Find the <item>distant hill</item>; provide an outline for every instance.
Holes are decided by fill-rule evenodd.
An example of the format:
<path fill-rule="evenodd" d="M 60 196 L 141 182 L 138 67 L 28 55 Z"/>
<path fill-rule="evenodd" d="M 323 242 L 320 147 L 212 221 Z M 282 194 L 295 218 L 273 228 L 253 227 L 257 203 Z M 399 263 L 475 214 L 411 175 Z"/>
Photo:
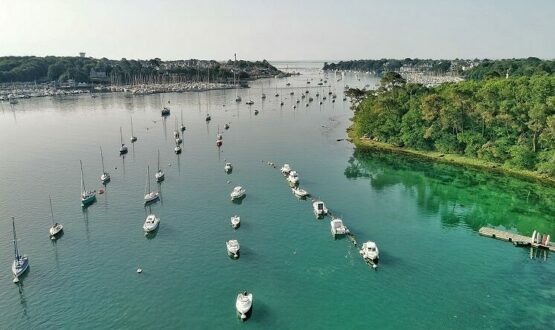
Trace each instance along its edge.
<path fill-rule="evenodd" d="M 165 82 L 207 80 L 209 76 L 210 81 L 231 81 L 235 72 L 237 79 L 252 79 L 273 76 L 283 73 L 265 60 L 253 62 L 249 61 L 237 61 L 219 62 L 211 60 L 199 60 L 195 59 L 170 61 L 163 61 L 158 58 L 147 60 L 128 60 L 124 58 L 120 60 L 111 60 L 106 58 L 76 57 L 64 57 L 48 56 L 44 57 L 26 56 L 9 56 L 0 58 L 0 83 L 64 81 L 72 80 L 76 82 L 119 83 L 125 84 L 135 82 L 147 83 L 152 82 Z"/>

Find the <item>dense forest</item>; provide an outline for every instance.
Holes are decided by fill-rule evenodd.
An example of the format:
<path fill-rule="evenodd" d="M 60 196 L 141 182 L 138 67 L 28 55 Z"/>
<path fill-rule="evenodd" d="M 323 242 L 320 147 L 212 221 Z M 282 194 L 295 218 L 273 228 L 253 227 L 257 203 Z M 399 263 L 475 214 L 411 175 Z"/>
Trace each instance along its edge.
<path fill-rule="evenodd" d="M 508 73 L 509 77 L 522 76 L 530 76 L 536 74 L 555 74 L 555 60 L 542 60 L 534 57 L 530 57 L 525 59 L 481 60 L 466 60 L 460 59 L 448 60 L 415 59 L 407 58 L 402 60 L 394 59 L 364 60 L 343 61 L 336 63 L 325 63 L 323 69 L 326 70 L 348 70 L 372 72 L 378 75 L 391 71 L 398 72 L 403 68 L 417 70 L 437 74 L 453 73 L 467 79 L 479 80 L 488 78 L 505 77 Z"/>
<path fill-rule="evenodd" d="M 239 79 L 248 79 L 260 76 L 272 76 L 282 73 L 265 60 L 256 62 L 242 61 L 229 61 L 225 63 L 214 61 L 189 60 L 171 61 L 163 61 L 158 58 L 147 60 L 110 60 L 105 58 L 97 59 L 89 57 L 57 57 L 53 56 L 41 57 L 27 56 L 21 57 L 9 56 L 0 58 L 0 83 L 66 81 L 71 79 L 77 82 L 91 82 L 91 71 L 99 73 L 97 80 L 101 82 L 131 83 L 136 81 L 149 82 L 171 81 L 178 77 L 180 81 L 207 80 L 209 74 L 211 81 L 232 79 L 234 70 Z"/>
<path fill-rule="evenodd" d="M 373 140 L 413 149 L 457 154 L 502 164 L 507 167 L 528 170 L 555 177 L 555 76 L 546 74 L 506 78 L 494 78 L 482 80 L 469 80 L 458 83 L 448 83 L 429 88 L 416 84 L 406 84 L 403 78 L 397 73 L 390 72 L 383 75 L 380 88 L 376 91 L 350 90 L 350 95 L 360 101 L 356 109 L 353 128 L 358 137 L 365 136 Z"/>

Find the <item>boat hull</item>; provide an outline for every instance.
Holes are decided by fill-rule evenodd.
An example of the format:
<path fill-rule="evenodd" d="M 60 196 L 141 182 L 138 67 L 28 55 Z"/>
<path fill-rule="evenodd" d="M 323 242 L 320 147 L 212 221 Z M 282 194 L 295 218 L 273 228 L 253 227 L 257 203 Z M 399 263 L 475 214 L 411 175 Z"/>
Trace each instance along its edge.
<path fill-rule="evenodd" d="M 20 276 L 27 271 L 27 270 L 29 266 L 29 262 L 27 257 L 20 257 L 19 262 L 18 260 L 14 260 L 12 266 L 12 273 L 16 278 Z"/>
<path fill-rule="evenodd" d="M 96 199 L 96 195 L 92 195 L 84 198 L 82 196 L 81 200 L 81 204 L 84 208 L 85 207 L 93 203 Z"/>

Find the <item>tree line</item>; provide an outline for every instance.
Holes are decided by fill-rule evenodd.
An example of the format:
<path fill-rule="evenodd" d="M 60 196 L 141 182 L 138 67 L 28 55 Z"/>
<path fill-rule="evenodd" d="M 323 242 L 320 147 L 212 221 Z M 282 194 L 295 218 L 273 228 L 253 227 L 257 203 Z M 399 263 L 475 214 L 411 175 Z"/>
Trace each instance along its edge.
<path fill-rule="evenodd" d="M 413 149 L 457 154 L 498 163 L 510 168 L 530 170 L 555 178 L 555 75 L 542 74 L 524 75 L 519 77 L 499 78 L 494 77 L 483 80 L 468 80 L 458 83 L 447 83 L 430 88 L 417 84 L 407 84 L 399 74 L 390 72 L 383 76 L 379 89 L 375 91 L 350 90 L 349 94 L 361 102 L 356 106 L 353 129 L 358 137 L 365 136 L 373 140 Z"/>
<path fill-rule="evenodd" d="M 72 79 L 77 82 L 83 82 L 87 83 L 91 81 L 90 74 L 92 70 L 106 74 L 106 79 L 102 82 L 116 81 L 120 83 L 131 83 L 137 79 L 158 81 L 165 77 L 178 77 L 182 80 L 197 81 L 206 81 L 210 75 L 210 81 L 220 80 L 229 80 L 233 78 L 234 72 L 238 79 L 248 79 L 260 76 L 271 76 L 282 73 L 265 60 L 253 62 L 249 61 L 230 61 L 223 63 L 215 61 L 192 60 L 180 61 L 163 61 L 158 58 L 147 60 L 128 60 L 124 58 L 120 60 L 112 60 L 105 58 L 98 59 L 89 57 L 64 57 L 48 56 L 44 57 L 26 56 L 7 56 L 0 58 L 0 83 L 25 82 L 49 82 L 53 81 L 62 82 Z"/>

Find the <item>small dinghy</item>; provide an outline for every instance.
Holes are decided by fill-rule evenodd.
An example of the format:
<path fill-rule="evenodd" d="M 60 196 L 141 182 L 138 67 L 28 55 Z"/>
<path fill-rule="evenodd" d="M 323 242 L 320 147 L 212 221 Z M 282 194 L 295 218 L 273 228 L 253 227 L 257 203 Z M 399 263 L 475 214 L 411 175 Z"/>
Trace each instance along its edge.
<path fill-rule="evenodd" d="M 242 321 L 246 321 L 251 315 L 252 313 L 253 301 L 253 297 L 252 293 L 249 293 L 246 291 L 239 293 L 236 300 L 236 309 L 239 317 Z"/>
<path fill-rule="evenodd" d="M 224 171 L 229 174 L 230 173 L 232 172 L 233 168 L 231 163 L 227 162 L 226 163 L 224 167 Z"/>
<path fill-rule="evenodd" d="M 307 191 L 299 187 L 293 187 L 292 190 L 293 194 L 298 197 L 301 198 L 305 198 L 310 195 L 309 194 Z"/>
<path fill-rule="evenodd" d="M 153 214 L 149 214 L 151 215 L 148 215 L 145 221 L 143 226 L 143 230 L 147 233 L 151 232 L 157 229 L 160 221 L 160 219 Z"/>
<path fill-rule="evenodd" d="M 231 199 L 232 201 L 235 200 L 245 197 L 246 193 L 245 189 L 244 188 L 240 186 L 236 186 L 230 194 Z"/>
<path fill-rule="evenodd" d="M 236 240 L 230 240 L 226 242 L 227 251 L 229 256 L 235 259 L 239 258 L 240 252 L 240 246 L 238 241 Z"/>
<path fill-rule="evenodd" d="M 315 201 L 313 204 L 313 208 L 315 216 L 318 218 L 322 217 L 328 214 L 328 210 L 325 205 L 323 201 Z"/>
<path fill-rule="evenodd" d="M 169 108 L 164 106 L 162 110 L 161 111 L 161 115 L 162 117 L 169 116 L 170 114 L 170 110 Z"/>
<path fill-rule="evenodd" d="M 365 261 L 366 262 L 374 268 L 377 268 L 378 263 L 379 259 L 379 250 L 375 242 L 371 241 L 366 241 L 368 242 L 363 243 L 361 250 L 359 251 L 361 256 Z"/>
<path fill-rule="evenodd" d="M 240 217 L 236 215 L 232 217 L 231 217 L 230 221 L 233 229 L 238 229 L 240 226 Z"/>
<path fill-rule="evenodd" d="M 330 221 L 331 231 L 331 233 L 334 238 L 339 235 L 345 235 L 349 233 L 349 231 L 345 225 L 343 224 L 342 220 L 338 218 L 334 218 L 334 219 Z"/>

